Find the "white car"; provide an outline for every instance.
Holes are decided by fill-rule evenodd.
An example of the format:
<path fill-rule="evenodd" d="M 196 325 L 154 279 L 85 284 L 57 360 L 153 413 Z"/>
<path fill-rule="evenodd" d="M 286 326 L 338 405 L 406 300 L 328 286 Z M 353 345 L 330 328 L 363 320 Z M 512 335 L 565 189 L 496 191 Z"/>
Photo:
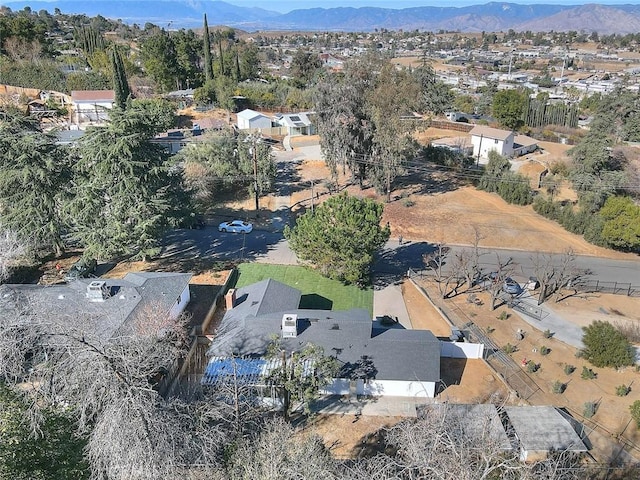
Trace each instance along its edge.
<path fill-rule="evenodd" d="M 218 229 L 221 232 L 244 233 L 246 234 L 251 232 L 253 228 L 253 224 L 239 220 L 234 220 L 227 222 L 223 222 L 219 224 Z"/>

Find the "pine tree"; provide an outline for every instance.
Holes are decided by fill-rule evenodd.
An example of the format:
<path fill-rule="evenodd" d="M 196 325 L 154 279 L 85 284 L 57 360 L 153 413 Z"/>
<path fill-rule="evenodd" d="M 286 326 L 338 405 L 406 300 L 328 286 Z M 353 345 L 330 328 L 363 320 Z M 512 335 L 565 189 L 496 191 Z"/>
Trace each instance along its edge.
<path fill-rule="evenodd" d="M 2 204 L 2 226 L 17 232 L 21 239 L 27 239 L 35 246 L 44 251 L 54 251 L 58 256 L 64 252 L 62 211 L 66 200 L 70 172 L 68 158 L 63 148 L 56 145 L 53 137 L 41 131 L 34 121 L 19 114 L 7 112 L 0 120 L 0 180 L 0 204 Z"/>
<path fill-rule="evenodd" d="M 109 259 L 122 255 L 135 255 L 142 259 L 156 252 L 157 242 L 167 224 L 167 217 L 171 215 L 174 198 L 169 192 L 177 192 L 173 184 L 181 178 L 170 167 L 167 154 L 161 147 L 150 142 L 155 132 L 143 110 L 132 108 L 127 110 L 113 110 L 107 126 L 90 129 L 82 138 L 77 149 L 79 156 L 76 166 L 76 194 L 69 207 L 73 224 L 74 237 L 84 246 L 86 255 L 102 259 Z"/>
<path fill-rule="evenodd" d="M 127 107 L 127 101 L 130 97 L 131 93 L 128 83 L 124 66 L 121 56 L 117 49 L 114 47 L 111 51 L 111 57 L 112 76 L 113 88 L 115 92 L 115 102 L 118 107 L 123 110 Z"/>
<path fill-rule="evenodd" d="M 204 39 L 204 60 L 205 78 L 205 82 L 210 82 L 213 77 L 210 40 L 209 31 L 206 13 L 204 16 L 204 33 L 203 31 Z"/>

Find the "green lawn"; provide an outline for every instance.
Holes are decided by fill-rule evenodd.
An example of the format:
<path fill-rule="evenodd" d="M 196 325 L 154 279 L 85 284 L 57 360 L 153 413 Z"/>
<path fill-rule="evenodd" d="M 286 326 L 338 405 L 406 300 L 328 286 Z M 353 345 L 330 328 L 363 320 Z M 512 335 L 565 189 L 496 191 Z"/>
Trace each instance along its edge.
<path fill-rule="evenodd" d="M 372 315 L 373 309 L 373 292 L 371 288 L 363 290 L 355 286 L 346 286 L 339 282 L 325 278 L 319 274 L 299 266 L 292 266 L 251 263 L 243 263 L 238 267 L 239 275 L 236 284 L 236 288 L 258 282 L 267 278 L 271 278 L 302 291 L 302 297 L 299 308 L 342 310 L 353 308 L 366 308 Z"/>

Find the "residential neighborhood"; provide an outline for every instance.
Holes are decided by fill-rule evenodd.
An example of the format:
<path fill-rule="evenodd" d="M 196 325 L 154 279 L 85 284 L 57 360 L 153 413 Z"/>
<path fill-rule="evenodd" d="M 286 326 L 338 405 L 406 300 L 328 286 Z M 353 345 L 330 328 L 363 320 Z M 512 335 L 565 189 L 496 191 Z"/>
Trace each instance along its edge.
<path fill-rule="evenodd" d="M 221 26 L 178 30 L 149 23 L 143 27 L 105 18 L 1 8 L 0 18 L 0 149 L 3 166 L 0 177 L 0 478 L 195 478 L 636 478 L 640 467 L 640 397 L 637 390 L 640 307 L 640 171 L 637 38 L 570 32 L 437 32 L 377 30 L 372 32 L 249 32 Z"/>

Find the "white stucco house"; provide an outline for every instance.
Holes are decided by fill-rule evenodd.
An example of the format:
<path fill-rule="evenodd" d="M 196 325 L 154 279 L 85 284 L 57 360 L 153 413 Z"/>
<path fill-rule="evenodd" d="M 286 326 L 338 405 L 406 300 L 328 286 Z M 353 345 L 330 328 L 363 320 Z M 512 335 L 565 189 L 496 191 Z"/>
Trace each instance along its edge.
<path fill-rule="evenodd" d="M 515 136 L 514 132 L 489 127 L 480 125 L 476 125 L 470 132 L 471 138 L 471 142 L 473 146 L 473 157 L 481 164 L 486 164 L 488 161 L 489 152 L 494 151 L 503 156 L 511 158 L 514 154 L 514 142 Z"/>
<path fill-rule="evenodd" d="M 200 382 L 204 385 L 215 385 L 233 374 L 236 380 L 238 375 L 260 388 L 266 387 L 264 379 L 279 360 L 266 358 L 268 346 L 273 342 L 274 335 L 280 338 L 284 359 L 310 343 L 323 348 L 325 355 L 334 356 L 340 367 L 338 374 L 324 389 L 323 394 L 414 397 L 419 398 L 434 398 L 440 378 L 441 343 L 429 330 L 406 330 L 397 326 L 384 327 L 372 320 L 367 309 L 354 309 L 341 311 L 308 309 L 300 308 L 301 291 L 271 279 L 267 279 L 232 292 L 227 311 L 213 337 L 208 353 L 209 361 Z"/>
<path fill-rule="evenodd" d="M 108 120 L 108 110 L 112 110 L 115 100 L 115 92 L 112 90 L 81 90 L 71 92 L 71 96 L 73 115 L 72 113 L 73 123 L 78 124 L 90 122 L 95 123 L 101 123 Z"/>
<path fill-rule="evenodd" d="M 315 134 L 315 129 L 309 117 L 310 112 L 299 112 L 301 113 L 281 114 L 276 115 L 274 119 L 276 124 L 286 128 L 287 134 L 291 136 L 302 135 L 311 135 Z"/>
<path fill-rule="evenodd" d="M 272 127 L 272 120 L 267 116 L 259 112 L 249 109 L 245 109 L 237 114 L 237 126 L 239 130 L 248 130 L 267 129 Z"/>

